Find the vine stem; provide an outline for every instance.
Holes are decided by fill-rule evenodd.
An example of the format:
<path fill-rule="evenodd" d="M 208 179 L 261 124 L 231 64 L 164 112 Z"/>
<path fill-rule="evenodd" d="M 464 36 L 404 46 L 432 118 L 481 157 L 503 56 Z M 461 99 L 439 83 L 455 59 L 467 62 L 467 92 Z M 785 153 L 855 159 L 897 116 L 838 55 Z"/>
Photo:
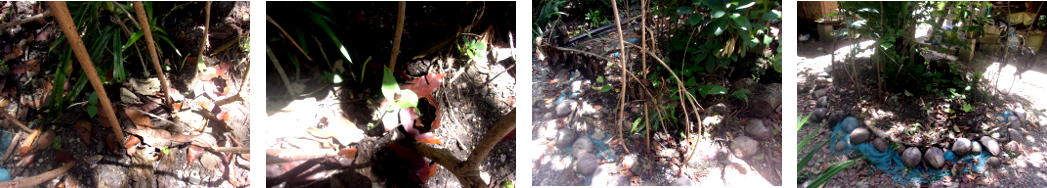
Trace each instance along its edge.
<path fill-rule="evenodd" d="M 167 104 L 163 105 L 170 110 L 170 106 L 166 105 L 173 102 L 170 93 L 168 83 L 166 77 L 163 73 L 163 70 L 159 62 L 156 48 L 155 41 L 152 36 L 150 25 L 146 14 L 142 2 L 138 1 L 134 1 L 133 5 L 138 17 L 140 22 L 145 25 L 144 27 L 140 26 L 142 30 L 147 43 L 147 50 L 149 51 L 153 61 L 152 62 L 153 67 L 160 81 L 165 100 Z"/>
<path fill-rule="evenodd" d="M 618 39 L 620 54 L 621 59 L 619 65 L 621 66 L 622 88 L 620 94 L 619 117 L 617 122 L 619 133 L 619 139 L 624 140 L 622 132 L 622 121 L 624 120 L 625 102 L 625 97 L 627 92 L 627 86 L 629 81 L 626 76 L 627 69 L 625 64 L 627 63 L 626 60 L 628 55 L 625 50 L 620 18 L 617 7 L 617 1 L 612 1 L 612 6 L 618 35 Z"/>

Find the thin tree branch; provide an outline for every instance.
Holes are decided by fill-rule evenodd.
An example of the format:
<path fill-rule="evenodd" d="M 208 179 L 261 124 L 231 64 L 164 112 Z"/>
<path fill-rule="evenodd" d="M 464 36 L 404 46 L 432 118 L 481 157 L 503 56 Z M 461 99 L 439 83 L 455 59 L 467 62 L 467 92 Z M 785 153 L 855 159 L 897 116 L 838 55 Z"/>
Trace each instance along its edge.
<path fill-rule="evenodd" d="M 142 2 L 136 0 L 133 4 L 136 12 L 138 16 L 140 22 L 145 25 L 141 27 L 145 38 L 147 43 L 147 50 L 149 51 L 153 61 L 153 67 L 160 81 L 161 85 L 165 98 L 164 106 L 169 109 L 171 108 L 166 105 L 172 102 L 171 94 L 170 96 L 169 92 L 169 88 L 167 80 L 164 74 L 159 62 L 156 48 L 155 41 L 152 36 L 150 25 L 146 14 Z"/>
<path fill-rule="evenodd" d="M 402 35 L 405 16 L 406 2 L 401 0 L 398 4 L 398 12 L 397 25 L 394 39 L 393 48 L 391 53 L 391 57 L 389 65 L 389 70 L 395 70 L 395 66 L 397 57 L 399 53 L 400 43 L 401 37 Z"/>
<path fill-rule="evenodd" d="M 463 161 L 459 159 L 447 149 L 434 147 L 422 142 L 415 142 L 414 145 L 418 153 L 428 158 L 442 166 L 455 175 L 463 187 L 476 188 L 480 188 L 487 187 L 487 183 L 479 176 L 479 167 L 482 161 L 498 142 L 502 138 L 516 128 L 516 109 L 514 109 L 503 117 L 490 128 L 470 155 L 467 161 Z"/>
<path fill-rule="evenodd" d="M 313 61 L 309 56 L 295 40 L 278 24 L 273 20 L 270 16 L 266 15 L 266 19 L 269 23 L 273 24 L 276 27 L 291 41 L 292 45 L 296 47 L 309 61 Z"/>
<path fill-rule="evenodd" d="M 32 21 L 38 20 L 52 15 L 52 12 L 49 10 L 42 14 L 23 19 L 17 20 L 2 24 L 0 24 L 0 28 L 4 28 L 23 24 Z"/>

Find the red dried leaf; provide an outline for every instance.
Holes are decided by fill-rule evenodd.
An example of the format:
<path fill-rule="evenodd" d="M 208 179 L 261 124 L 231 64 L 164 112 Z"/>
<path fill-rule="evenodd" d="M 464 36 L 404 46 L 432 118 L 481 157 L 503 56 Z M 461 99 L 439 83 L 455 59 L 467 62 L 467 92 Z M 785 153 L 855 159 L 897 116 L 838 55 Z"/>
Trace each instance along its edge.
<path fill-rule="evenodd" d="M 438 74 L 431 74 L 424 76 L 424 77 L 409 81 L 407 85 L 401 86 L 402 89 L 408 89 L 412 91 L 417 94 L 421 98 L 428 98 L 431 105 L 436 106 L 435 99 L 431 95 L 432 92 L 436 90 L 439 86 L 445 75 L 445 73 L 440 73 Z"/>
<path fill-rule="evenodd" d="M 176 111 L 181 110 L 182 104 L 183 103 L 179 102 L 177 103 L 173 103 L 172 106 Z M 158 93 L 160 93 L 159 91 Z"/>
<path fill-rule="evenodd" d="M 20 48 L 16 46 L 12 46 L 12 48 L 14 49 L 10 50 L 10 53 L 4 56 L 3 61 L 9 61 L 18 57 L 22 55 L 23 54 L 21 49 Z"/>
<path fill-rule="evenodd" d="M 118 151 L 119 151 L 119 145 L 118 140 L 116 137 L 115 133 L 109 133 L 107 137 L 106 142 L 107 147 L 111 153 L 112 152 L 115 155 L 120 155 Z"/>
<path fill-rule="evenodd" d="M 125 112 L 128 118 L 131 119 L 134 124 L 138 126 L 142 126 L 151 128 L 155 128 L 155 127 L 152 123 L 150 118 L 149 117 L 144 115 L 140 112 L 136 110 L 125 109 Z"/>
<path fill-rule="evenodd" d="M 228 112 L 223 112 L 217 115 L 219 119 L 223 121 L 227 121 L 230 117 Z"/>
<path fill-rule="evenodd" d="M 204 109 L 207 111 L 211 111 L 213 109 L 214 105 L 211 103 L 207 101 L 198 101 L 197 103 Z"/>
<path fill-rule="evenodd" d="M 91 140 L 91 136 L 92 124 L 88 121 L 84 120 L 80 120 L 82 121 L 78 121 L 74 126 L 74 129 L 76 133 L 81 140 L 85 145 L 90 146 Z"/>
<path fill-rule="evenodd" d="M 205 149 L 201 147 L 194 145 L 190 145 L 187 152 L 187 157 L 188 162 L 186 166 L 187 168 L 190 165 L 205 152 Z"/>
<path fill-rule="evenodd" d="M 54 160 L 61 163 L 65 163 L 71 161 L 72 161 L 73 156 L 69 153 L 64 151 L 59 150 L 57 154 L 56 155 Z"/>
<path fill-rule="evenodd" d="M 123 147 L 127 149 L 127 152 L 129 156 L 133 156 L 133 154 L 136 150 L 136 146 L 135 148 L 134 146 L 141 142 L 141 138 L 140 140 L 137 136 L 131 136 L 124 142 Z"/>
<path fill-rule="evenodd" d="M 11 73 L 18 74 L 22 74 L 28 71 L 31 71 L 38 72 L 39 68 L 39 64 L 40 60 L 34 59 L 32 60 L 26 61 L 25 63 L 14 66 L 11 70 Z"/>
<path fill-rule="evenodd" d="M 411 179 L 417 182 L 426 182 L 431 174 L 431 167 L 420 154 L 412 150 L 394 143 L 388 142 L 387 145 L 393 150 L 397 157 L 405 161 L 406 167 L 414 173 Z"/>
<path fill-rule="evenodd" d="M 27 166 L 35 162 L 35 153 L 28 153 L 24 155 L 22 155 L 21 162 L 22 166 Z"/>
<path fill-rule="evenodd" d="M 35 142 L 32 147 L 33 147 L 33 151 L 36 151 L 44 149 L 51 146 L 54 140 L 55 136 L 55 135 L 54 131 L 48 130 L 49 131 L 44 131 L 37 137 Z"/>
<path fill-rule="evenodd" d="M 113 125 L 116 125 L 112 123 L 111 123 L 106 114 L 108 114 L 108 110 L 107 112 L 104 107 L 103 109 L 100 103 L 95 106 L 98 110 L 98 111 L 96 115 L 100 124 L 104 127 L 109 128 Z"/>
<path fill-rule="evenodd" d="M 349 148 L 347 149 L 343 149 L 338 152 L 338 154 L 346 158 L 350 159 L 355 158 L 357 153 L 357 149 L 353 148 Z"/>

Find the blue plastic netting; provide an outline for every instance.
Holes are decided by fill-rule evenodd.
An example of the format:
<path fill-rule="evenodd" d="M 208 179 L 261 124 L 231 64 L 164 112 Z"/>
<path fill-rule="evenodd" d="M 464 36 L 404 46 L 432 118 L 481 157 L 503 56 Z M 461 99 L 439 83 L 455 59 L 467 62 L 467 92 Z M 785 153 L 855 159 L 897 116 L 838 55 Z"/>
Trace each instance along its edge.
<path fill-rule="evenodd" d="M 932 181 L 939 180 L 945 177 L 951 176 L 951 169 L 934 169 L 921 164 L 915 167 L 907 170 L 901 159 L 901 155 L 894 151 L 895 146 L 891 146 L 884 152 L 879 152 L 870 142 L 854 145 L 850 144 L 850 132 L 854 129 L 858 127 L 858 120 L 852 117 L 848 117 L 835 126 L 832 136 L 830 148 L 833 148 L 837 143 L 842 142 L 847 146 L 844 150 L 837 152 L 834 148 L 832 152 L 836 156 L 845 154 L 855 150 L 861 153 L 863 158 L 879 170 L 885 170 L 885 173 L 892 174 L 892 178 L 895 182 L 904 183 L 928 183 Z M 963 162 L 971 165 L 971 159 L 977 159 L 978 162 L 972 166 L 974 172 L 979 173 L 985 170 L 985 161 L 992 155 L 985 149 L 977 155 L 970 155 L 959 157 L 949 150 L 945 150 L 944 159 L 952 163 Z M 972 145 L 980 144 L 976 141 L 972 141 Z M 971 173 L 966 169 L 961 173 Z"/>

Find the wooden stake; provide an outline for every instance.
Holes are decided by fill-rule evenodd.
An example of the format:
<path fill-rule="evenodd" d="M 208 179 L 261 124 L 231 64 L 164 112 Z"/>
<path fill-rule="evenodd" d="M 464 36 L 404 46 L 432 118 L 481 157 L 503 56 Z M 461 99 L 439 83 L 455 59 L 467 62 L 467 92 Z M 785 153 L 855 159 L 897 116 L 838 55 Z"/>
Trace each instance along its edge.
<path fill-rule="evenodd" d="M 162 91 L 165 97 L 164 106 L 169 108 L 167 105 L 173 102 L 169 93 L 169 89 L 166 78 L 161 67 L 159 63 L 155 42 L 152 36 L 151 31 L 150 25 L 142 3 L 141 1 L 132 2 L 136 13 L 138 17 L 139 21 L 143 26 L 141 27 L 145 37 L 147 44 L 147 48 L 153 61 L 152 60 L 153 67 L 160 81 Z"/>
<path fill-rule="evenodd" d="M 46 2 L 51 9 L 63 32 L 67 36 L 67 41 L 71 46 L 75 54 L 90 82 L 93 89 L 97 92 L 99 100 L 105 115 L 111 122 L 115 122 L 112 128 L 120 143 L 124 142 L 124 135 L 118 119 L 102 84 L 94 65 L 91 60 L 87 51 L 72 19 L 65 2 L 48 1 Z"/>
<path fill-rule="evenodd" d="M 394 39 L 393 48 L 391 53 L 391 57 L 389 65 L 389 70 L 395 70 L 395 66 L 397 57 L 399 53 L 400 41 L 402 35 L 405 16 L 406 2 L 404 1 L 400 1 L 398 7 L 398 12 L 397 25 Z"/>

